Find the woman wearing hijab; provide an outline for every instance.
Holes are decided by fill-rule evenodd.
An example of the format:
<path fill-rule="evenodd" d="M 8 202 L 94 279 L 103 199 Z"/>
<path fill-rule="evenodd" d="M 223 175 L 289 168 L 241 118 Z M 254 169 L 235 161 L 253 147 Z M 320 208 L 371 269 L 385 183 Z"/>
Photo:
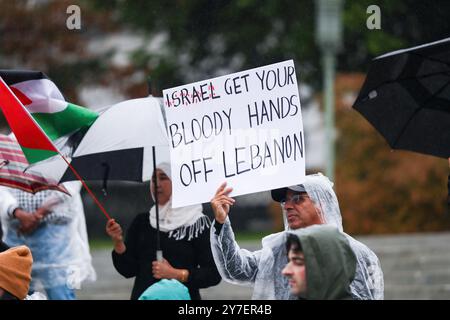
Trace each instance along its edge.
<path fill-rule="evenodd" d="M 192 299 L 197 300 L 201 299 L 199 289 L 217 285 L 221 279 L 214 262 L 211 251 L 209 234 L 210 224 L 209 218 L 203 214 L 201 205 L 196 205 L 179 208 L 172 208 L 172 184 L 170 176 L 170 164 L 162 163 L 156 169 L 159 215 L 160 243 L 164 259 L 157 262 L 156 249 L 156 211 L 155 204 L 149 211 L 137 215 L 128 230 L 125 241 L 123 241 L 121 226 L 112 219 L 107 222 L 106 231 L 113 241 L 114 247 L 112 254 L 113 263 L 117 271 L 126 278 L 136 277 L 132 291 L 131 299 L 136 300 L 151 285 L 162 279 L 176 279 L 186 286 Z M 151 182 L 151 192 L 153 199 L 155 193 L 154 184 Z"/>

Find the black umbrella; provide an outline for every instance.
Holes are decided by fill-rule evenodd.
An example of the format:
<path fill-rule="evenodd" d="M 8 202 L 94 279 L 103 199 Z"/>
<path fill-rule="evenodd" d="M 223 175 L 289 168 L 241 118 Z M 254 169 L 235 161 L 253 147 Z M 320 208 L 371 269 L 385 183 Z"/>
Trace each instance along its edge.
<path fill-rule="evenodd" d="M 445 158 L 450 158 L 450 37 L 439 41 L 408 49 L 392 52 L 376 58 L 372 61 L 367 77 L 358 97 L 353 106 L 381 133 L 393 149 L 403 149 Z"/>

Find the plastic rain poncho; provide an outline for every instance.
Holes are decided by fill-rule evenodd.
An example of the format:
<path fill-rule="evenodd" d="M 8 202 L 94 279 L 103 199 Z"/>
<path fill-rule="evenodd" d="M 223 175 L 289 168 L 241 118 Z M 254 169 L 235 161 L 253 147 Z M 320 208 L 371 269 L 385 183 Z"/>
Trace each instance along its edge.
<path fill-rule="evenodd" d="M 252 299 L 271 299 L 284 300 L 298 298 L 291 294 L 287 278 L 281 275 L 281 271 L 288 262 L 285 244 L 285 232 L 276 233 L 262 238 L 262 249 L 254 252 L 242 249 L 236 243 L 229 218 L 227 218 L 218 235 L 214 223 L 211 229 L 211 246 L 215 262 L 223 279 L 233 284 L 254 286 Z M 344 233 L 348 239 L 351 247 L 357 258 L 357 266 L 355 278 L 350 287 L 353 299 L 384 299 L 384 281 L 379 259 L 368 247 Z M 321 174 L 307 175 L 303 184 L 309 196 L 316 206 L 318 214 L 322 214 L 325 223 L 336 227 L 342 232 L 342 221 L 337 198 L 332 187 L 332 182 L 326 177 Z M 285 222 L 286 221 L 286 215 L 283 209 Z M 289 229 L 285 223 L 285 230 Z"/>
<path fill-rule="evenodd" d="M 44 288 L 50 288 L 66 284 L 71 289 L 79 289 L 82 282 L 86 280 L 94 281 L 97 277 L 92 265 L 92 260 L 89 250 L 83 205 L 80 194 L 81 182 L 67 182 L 63 184 L 72 196 L 67 195 L 59 191 L 47 190 L 39 192 L 34 195 L 20 190 L 0 187 L 0 212 L 4 233 L 4 240 L 9 246 L 26 245 L 31 249 L 33 260 L 31 289 L 35 289 L 39 281 Z M 11 211 L 18 207 L 31 213 L 48 202 L 54 203 L 50 213 L 41 221 L 39 225 L 32 233 L 24 235 L 18 233 L 19 221 L 11 216 Z"/>

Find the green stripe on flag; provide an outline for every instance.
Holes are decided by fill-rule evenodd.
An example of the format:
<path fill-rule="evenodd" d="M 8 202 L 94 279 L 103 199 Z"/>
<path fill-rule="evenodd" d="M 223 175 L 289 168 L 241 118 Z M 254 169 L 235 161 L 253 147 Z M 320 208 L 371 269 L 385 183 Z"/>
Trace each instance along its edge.
<path fill-rule="evenodd" d="M 97 119 L 98 115 L 96 112 L 74 104 L 68 103 L 68 106 L 62 111 L 54 113 L 32 113 L 33 117 L 38 123 L 50 139 L 53 141 L 80 128 L 89 126 Z"/>
<path fill-rule="evenodd" d="M 21 146 L 23 152 L 29 163 L 32 164 L 46 159 L 53 156 L 57 155 L 58 153 L 54 151 L 35 149 L 28 148 Z"/>

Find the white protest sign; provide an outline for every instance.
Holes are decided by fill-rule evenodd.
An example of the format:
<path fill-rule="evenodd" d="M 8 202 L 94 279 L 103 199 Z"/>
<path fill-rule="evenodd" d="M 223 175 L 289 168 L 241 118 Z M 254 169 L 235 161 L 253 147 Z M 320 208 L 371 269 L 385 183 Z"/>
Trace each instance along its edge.
<path fill-rule="evenodd" d="M 163 91 L 170 148 L 172 179 L 172 205 L 176 207 L 208 202 L 212 199 L 219 185 L 225 181 L 234 189 L 230 196 L 240 195 L 268 190 L 301 183 L 305 176 L 305 153 L 303 128 L 297 80 L 293 60 L 279 63 L 198 82 L 169 89 Z"/>

